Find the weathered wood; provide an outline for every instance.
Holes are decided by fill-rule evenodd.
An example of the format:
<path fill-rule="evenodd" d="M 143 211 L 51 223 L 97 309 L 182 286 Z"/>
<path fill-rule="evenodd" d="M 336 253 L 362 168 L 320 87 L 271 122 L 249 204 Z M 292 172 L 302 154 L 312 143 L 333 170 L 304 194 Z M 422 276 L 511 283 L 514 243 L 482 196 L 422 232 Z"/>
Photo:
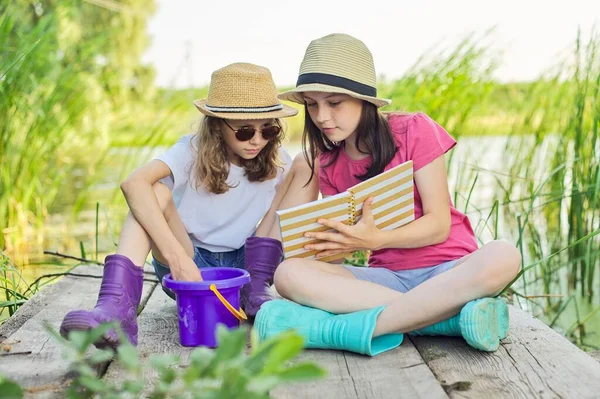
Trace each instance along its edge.
<path fill-rule="evenodd" d="M 139 356 L 142 361 L 152 354 L 172 354 L 179 355 L 182 360 L 186 363 L 192 348 L 184 347 L 179 344 L 178 327 L 178 320 L 176 302 L 165 294 L 159 286 L 150 297 L 143 311 L 138 318 L 138 344 L 137 348 Z M 120 363 L 112 362 L 104 375 L 104 379 L 118 384 L 122 382 L 127 375 Z M 156 381 L 157 375 L 153 370 L 145 368 L 143 377 L 144 381 L 144 385 L 148 388 L 152 386 L 154 381 Z"/>
<path fill-rule="evenodd" d="M 292 384 L 276 388 L 272 394 L 273 398 L 281 399 L 304 398 L 447 398 L 446 394 L 411 342 L 407 339 L 399 348 L 379 355 L 375 357 L 369 357 L 347 352 L 316 350 L 308 350 L 299 356 L 298 361 L 314 361 L 327 370 L 328 374 L 327 379 L 299 384 Z"/>
<path fill-rule="evenodd" d="M 62 357 L 61 348 L 45 329 L 43 323 L 47 322 L 57 331 L 65 314 L 70 310 L 77 308 L 91 309 L 95 304 L 101 281 L 100 278 L 65 276 L 56 283 L 43 290 L 22 306 L 16 314 L 1 328 L 0 333 L 6 336 L 2 343 L 10 347 L 12 352 L 31 352 L 25 355 L 4 356 L 0 362 L 0 374 L 14 380 L 29 390 L 29 396 L 43 397 L 55 395 L 59 397 L 68 379 L 67 371 L 69 366 Z M 73 270 L 79 274 L 86 274 L 101 277 L 103 269 L 97 266 L 82 265 Z M 142 295 L 142 303 L 144 303 L 156 285 L 156 282 L 145 282 Z"/>
<path fill-rule="evenodd" d="M 460 338 L 417 337 L 412 339 L 416 347 L 437 378 L 444 386 L 450 397 L 473 398 L 489 397 L 500 398 L 568 398 L 597 398 L 600 394 L 600 364 L 543 323 L 520 309 L 510 307 L 510 334 L 502 343 L 500 349 L 493 353 L 484 353 L 471 348 Z"/>
<path fill-rule="evenodd" d="M 344 352 L 312 350 L 305 351 L 297 360 L 315 361 L 328 370 L 328 378 L 324 380 L 280 387 L 273 392 L 273 397 L 278 398 L 413 398 L 421 397 L 434 398 L 447 397 L 441 387 L 412 344 L 409 341 L 396 350 L 372 358 Z M 186 348 L 179 345 L 176 303 L 157 289 L 150 298 L 144 310 L 138 319 L 139 327 L 139 336 L 138 351 L 142 360 L 152 354 L 159 353 L 179 354 L 185 362 L 193 348 Z M 103 379 L 116 383 L 122 382 L 126 373 L 118 363 L 111 363 Z M 146 370 L 143 377 L 146 386 L 150 387 L 157 376 L 153 370 Z"/>
<path fill-rule="evenodd" d="M 407 338 L 399 348 L 372 358 L 344 352 L 317 350 L 307 350 L 295 361 L 315 361 L 328 371 L 327 379 L 277 387 L 271 395 L 275 398 L 338 398 L 469 397 L 509 398 L 528 397 L 598 397 L 600 390 L 600 364 L 545 325 L 519 309 L 510 307 L 511 327 L 510 334 L 496 353 L 485 353 L 470 348 L 461 338 L 427 337 Z M 45 289 L 21 308 L 13 318 L 0 327 L 0 332 L 5 338 L 2 344 L 10 346 L 15 355 L 2 357 L 0 361 L 0 373 L 29 388 L 29 397 L 62 397 L 69 367 L 62 358 L 59 347 L 43 329 L 42 321 L 47 320 L 56 329 L 67 311 L 76 307 L 91 308 L 96 300 L 100 279 L 65 277 L 55 284 Z M 186 362 L 192 349 L 179 346 L 176 304 L 153 283 L 145 283 L 144 298 L 148 300 L 139 318 L 139 353 L 142 360 L 155 353 L 178 354 Z M 104 378 L 115 383 L 122 381 L 126 375 L 118 363 L 110 364 Z M 93 266 L 83 266 L 77 269 L 79 273 L 100 275 L 103 269 Z M 143 378 L 148 389 L 156 377 L 153 371 L 147 370 Z"/>
<path fill-rule="evenodd" d="M 137 351 L 142 362 L 146 361 L 151 354 L 171 354 L 179 356 L 184 365 L 189 363 L 189 356 L 194 348 L 181 346 L 179 342 L 178 319 L 176 302 L 165 294 L 159 286 L 150 297 L 143 311 L 138 318 L 138 342 Z M 103 377 L 103 379 L 117 385 L 121 384 L 129 377 L 125 369 L 117 362 L 112 362 Z M 149 367 L 144 367 L 143 374 L 145 389 L 144 394 L 149 394 L 151 389 L 158 377 L 157 371 Z M 243 325 L 245 327 L 249 327 L 248 323 Z"/>
<path fill-rule="evenodd" d="M 590 356 L 598 361 L 600 361 L 600 351 L 594 351 L 592 352 L 588 352 L 588 353 Z"/>

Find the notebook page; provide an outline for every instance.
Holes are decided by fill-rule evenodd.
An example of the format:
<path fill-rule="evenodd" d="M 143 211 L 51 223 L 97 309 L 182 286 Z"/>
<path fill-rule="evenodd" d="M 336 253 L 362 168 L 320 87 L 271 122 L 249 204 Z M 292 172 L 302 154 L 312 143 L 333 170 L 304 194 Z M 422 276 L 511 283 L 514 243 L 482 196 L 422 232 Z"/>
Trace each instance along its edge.
<path fill-rule="evenodd" d="M 303 248 L 306 244 L 318 242 L 317 240 L 303 237 L 306 232 L 311 232 L 334 231 L 316 222 L 321 218 L 339 221 L 348 224 L 351 218 L 349 214 L 350 194 L 345 192 L 292 208 L 278 211 L 277 213 L 281 229 L 285 256 L 287 258 L 298 258 L 315 259 L 315 254 L 320 251 L 309 251 Z M 342 253 L 337 258 L 343 257 Z"/>
<path fill-rule="evenodd" d="M 408 223 L 414 220 L 414 194 L 413 165 L 412 161 L 408 161 L 378 175 L 364 182 L 358 184 L 349 189 L 354 195 L 356 206 L 356 222 L 360 218 L 364 201 L 370 197 L 374 197 L 372 208 L 373 214 L 377 227 L 384 230 L 391 230 Z"/>

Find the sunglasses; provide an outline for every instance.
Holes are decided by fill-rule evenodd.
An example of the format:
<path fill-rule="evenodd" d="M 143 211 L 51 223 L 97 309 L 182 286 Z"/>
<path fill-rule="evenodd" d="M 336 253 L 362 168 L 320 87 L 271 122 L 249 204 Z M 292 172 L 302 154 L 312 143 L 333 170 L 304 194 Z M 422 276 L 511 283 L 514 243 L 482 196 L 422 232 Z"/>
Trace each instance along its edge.
<path fill-rule="evenodd" d="M 254 136 L 257 130 L 253 127 L 249 126 L 244 126 L 238 129 L 236 129 L 231 126 L 223 118 L 223 121 L 230 129 L 234 131 L 236 136 L 237 140 L 242 141 L 247 141 L 251 140 Z M 278 136 L 281 131 L 281 127 L 278 125 L 271 125 L 258 129 L 261 133 L 263 138 L 266 140 L 273 140 Z"/>

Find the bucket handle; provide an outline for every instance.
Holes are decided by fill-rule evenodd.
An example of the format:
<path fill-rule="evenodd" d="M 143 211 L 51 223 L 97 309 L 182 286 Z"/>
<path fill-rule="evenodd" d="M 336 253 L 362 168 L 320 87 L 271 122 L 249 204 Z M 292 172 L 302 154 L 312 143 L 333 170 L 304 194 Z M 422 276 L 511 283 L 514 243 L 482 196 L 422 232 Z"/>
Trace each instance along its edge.
<path fill-rule="evenodd" d="M 216 287 L 215 284 L 211 284 L 209 287 L 210 290 L 213 291 L 218 298 L 223 304 L 238 320 L 243 321 L 247 320 L 247 316 L 244 311 L 240 308 L 239 311 L 234 308 L 221 294 Z"/>

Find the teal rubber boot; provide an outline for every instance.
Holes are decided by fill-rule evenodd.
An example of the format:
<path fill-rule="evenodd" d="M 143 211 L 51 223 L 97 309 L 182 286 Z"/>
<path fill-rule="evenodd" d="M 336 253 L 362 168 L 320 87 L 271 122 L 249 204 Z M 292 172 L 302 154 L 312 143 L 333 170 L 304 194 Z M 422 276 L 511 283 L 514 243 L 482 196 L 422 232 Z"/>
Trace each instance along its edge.
<path fill-rule="evenodd" d="M 459 314 L 443 321 L 421 329 L 411 332 L 410 335 L 431 335 L 454 336 L 462 336 L 469 345 L 477 349 L 484 351 L 494 351 L 498 349 L 500 340 L 507 337 L 509 329 L 509 319 L 507 302 L 503 299 L 499 298 L 483 298 L 477 300 L 471 301 L 464 306 Z"/>
<path fill-rule="evenodd" d="M 403 339 L 403 334 L 390 334 L 373 338 L 377 316 L 384 310 L 385 306 L 358 312 L 337 315 L 321 310 L 305 306 L 286 300 L 272 300 L 263 304 L 256 316 L 254 326 L 257 330 L 261 341 L 293 328 L 305 339 L 305 348 L 313 348 L 345 350 L 362 354 L 373 356 L 392 349 L 400 345 Z"/>
<path fill-rule="evenodd" d="M 410 332 L 409 334 L 418 336 L 422 335 L 435 336 L 454 336 L 461 337 L 462 335 L 460 324 L 460 313 L 450 318 L 415 331 Z"/>

